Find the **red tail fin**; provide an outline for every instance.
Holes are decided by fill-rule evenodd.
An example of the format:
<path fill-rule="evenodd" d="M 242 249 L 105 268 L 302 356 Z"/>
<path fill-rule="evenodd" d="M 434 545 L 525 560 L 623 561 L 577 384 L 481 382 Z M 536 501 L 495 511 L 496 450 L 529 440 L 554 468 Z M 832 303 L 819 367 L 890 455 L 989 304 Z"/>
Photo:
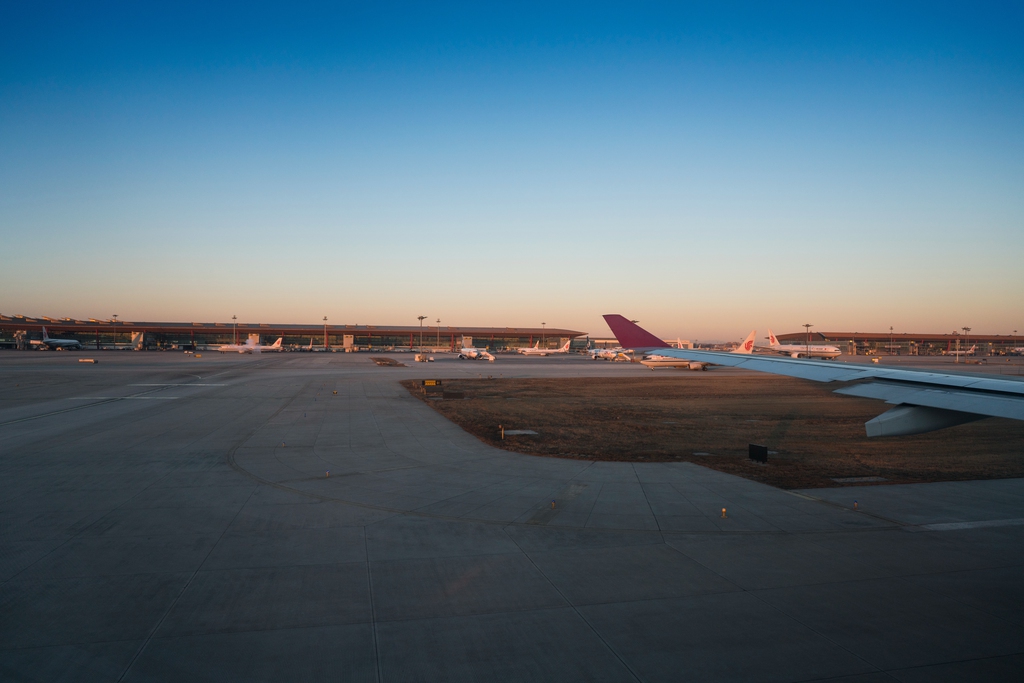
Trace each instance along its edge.
<path fill-rule="evenodd" d="M 630 349 L 655 348 L 662 348 L 669 347 L 668 344 L 619 314 L 608 314 L 603 316 L 611 330 L 623 348 Z"/>

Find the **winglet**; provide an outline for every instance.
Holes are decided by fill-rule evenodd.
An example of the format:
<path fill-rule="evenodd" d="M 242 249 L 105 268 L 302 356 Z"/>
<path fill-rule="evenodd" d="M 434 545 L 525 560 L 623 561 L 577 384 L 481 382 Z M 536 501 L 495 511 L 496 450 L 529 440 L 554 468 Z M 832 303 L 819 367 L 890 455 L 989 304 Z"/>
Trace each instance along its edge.
<path fill-rule="evenodd" d="M 730 353 L 743 354 L 751 354 L 754 347 L 756 336 L 756 330 L 753 330 L 739 347 Z"/>
<path fill-rule="evenodd" d="M 780 344 L 777 338 L 774 334 L 770 328 L 768 328 L 769 347 L 773 348 L 777 348 Z"/>
<path fill-rule="evenodd" d="M 616 314 L 605 314 L 604 319 L 622 347 L 628 349 L 661 348 L 670 347 L 664 341 L 620 315 Z"/>

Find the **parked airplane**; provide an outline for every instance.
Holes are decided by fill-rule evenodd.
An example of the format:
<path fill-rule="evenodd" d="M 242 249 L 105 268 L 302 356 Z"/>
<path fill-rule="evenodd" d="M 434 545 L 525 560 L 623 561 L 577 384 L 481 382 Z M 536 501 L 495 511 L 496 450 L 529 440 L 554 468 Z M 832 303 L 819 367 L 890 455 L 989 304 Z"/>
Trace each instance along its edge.
<path fill-rule="evenodd" d="M 49 337 L 46 327 L 42 327 L 43 340 L 31 340 L 30 345 L 37 346 L 41 349 L 65 350 L 70 349 L 83 349 L 83 345 L 78 340 L 70 339 L 58 339 Z"/>
<path fill-rule="evenodd" d="M 811 358 L 834 359 L 841 355 L 841 351 L 838 347 L 829 345 L 801 344 L 781 344 L 769 327 L 768 331 L 769 347 L 774 351 L 788 355 L 792 358 L 807 357 Z"/>
<path fill-rule="evenodd" d="M 958 350 L 954 349 L 942 352 L 942 355 L 953 356 L 965 356 L 974 355 L 976 351 L 976 345 L 972 345 L 969 349 L 963 350 Z"/>
<path fill-rule="evenodd" d="M 676 356 L 665 355 L 659 352 L 646 354 L 640 362 L 645 366 L 653 370 L 658 368 L 667 367 L 686 369 L 697 371 L 705 371 L 710 363 L 683 359 Z M 729 353 L 749 355 L 753 352 L 756 336 L 756 330 L 752 330 L 742 344 Z M 669 347 L 666 343 L 664 346 Z M 671 347 L 677 349 L 678 347 Z"/>
<path fill-rule="evenodd" d="M 532 356 L 547 356 L 553 354 L 563 354 L 568 353 L 571 340 L 567 339 L 565 343 L 559 349 L 543 349 L 539 348 L 539 340 L 534 347 L 517 348 L 516 352 L 523 355 Z"/>
<path fill-rule="evenodd" d="M 283 337 L 277 339 L 273 345 L 265 346 L 259 344 L 259 335 L 254 334 L 249 336 L 245 344 L 227 344 L 219 346 L 216 350 L 222 352 L 235 352 L 244 354 L 249 353 L 260 353 L 266 351 L 282 351 Z"/>
<path fill-rule="evenodd" d="M 459 350 L 458 359 L 481 360 L 486 360 L 490 362 L 495 362 L 495 356 L 483 348 L 471 347 L 464 347 Z"/>
<path fill-rule="evenodd" d="M 590 349 L 586 352 L 591 356 L 591 360 L 604 360 L 613 361 L 623 358 L 628 360 L 630 351 L 621 347 L 614 348 L 598 348 Z"/>
<path fill-rule="evenodd" d="M 865 426 L 868 437 L 909 435 L 923 433 L 991 417 L 1024 420 L 1024 382 L 995 376 L 965 373 L 951 374 L 920 370 L 897 369 L 883 366 L 827 362 L 762 355 L 740 355 L 723 352 L 669 349 L 663 348 L 664 342 L 619 314 L 603 316 L 622 346 L 657 349 L 659 354 L 824 382 L 851 382 L 834 393 L 883 400 L 895 407 L 867 422 Z"/>

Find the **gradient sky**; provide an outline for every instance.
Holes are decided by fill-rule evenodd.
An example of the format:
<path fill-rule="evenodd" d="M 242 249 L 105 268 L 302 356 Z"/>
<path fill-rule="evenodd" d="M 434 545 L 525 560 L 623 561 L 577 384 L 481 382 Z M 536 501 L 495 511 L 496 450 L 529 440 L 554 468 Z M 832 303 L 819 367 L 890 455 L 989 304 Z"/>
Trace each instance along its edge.
<path fill-rule="evenodd" d="M 600 314 L 619 311 L 666 338 L 738 339 L 753 327 L 789 333 L 806 321 L 823 330 L 944 332 L 966 325 L 983 334 L 1024 330 L 1024 12 L 1020 4 L 850 3 L 567 4 L 399 4 L 45 3 L 0 5 L 0 313 L 156 320 L 307 322 L 414 324 L 420 314 L 458 325 L 558 326 L 608 335 Z"/>

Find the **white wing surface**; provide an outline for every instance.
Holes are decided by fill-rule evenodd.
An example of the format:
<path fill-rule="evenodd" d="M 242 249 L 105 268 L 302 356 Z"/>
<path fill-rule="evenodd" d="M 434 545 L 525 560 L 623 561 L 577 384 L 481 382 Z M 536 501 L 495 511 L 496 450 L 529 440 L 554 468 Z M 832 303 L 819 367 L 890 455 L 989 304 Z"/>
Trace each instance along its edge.
<path fill-rule="evenodd" d="M 857 382 L 836 390 L 840 394 L 883 400 L 898 407 L 866 423 L 867 436 L 894 436 L 921 433 L 989 417 L 1000 417 L 1024 421 L 1024 381 L 973 374 L 942 373 L 871 366 L 856 366 L 834 361 L 821 361 L 770 356 L 755 356 L 700 350 L 655 347 L 660 355 L 823 382 Z M 659 340 L 620 315 L 605 315 L 605 319 L 622 345 L 637 348 Z"/>

